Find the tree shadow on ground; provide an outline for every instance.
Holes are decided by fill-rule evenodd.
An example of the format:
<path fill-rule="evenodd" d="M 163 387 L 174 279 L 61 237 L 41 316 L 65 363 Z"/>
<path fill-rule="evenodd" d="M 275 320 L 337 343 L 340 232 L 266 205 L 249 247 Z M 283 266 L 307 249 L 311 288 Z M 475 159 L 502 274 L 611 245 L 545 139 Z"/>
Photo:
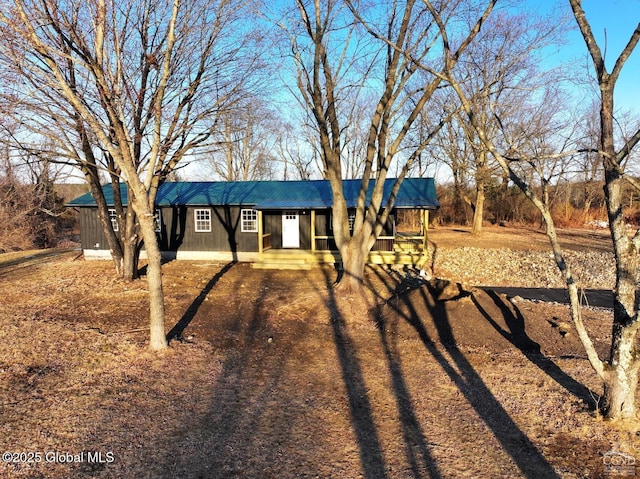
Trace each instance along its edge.
<path fill-rule="evenodd" d="M 393 391 L 396 400 L 398 413 L 402 431 L 405 448 L 405 455 L 414 478 L 424 478 L 424 471 L 429 471 L 429 477 L 436 478 L 441 477 L 437 464 L 430 451 L 431 444 L 427 442 L 424 432 L 416 413 L 409 388 L 405 379 L 395 341 L 389 337 L 387 326 L 377 313 L 378 309 L 374 308 L 373 313 L 390 374 Z"/>
<path fill-rule="evenodd" d="M 424 287 L 425 283 L 420 280 L 408 280 L 406 275 L 404 281 L 397 284 L 391 298 L 379 298 L 384 300 L 380 307 L 385 306 L 391 309 L 398 318 L 410 325 L 417 334 L 425 348 L 436 361 L 497 439 L 506 453 L 510 456 L 525 478 L 559 478 L 555 470 L 533 443 L 509 415 L 456 344 L 448 313 L 443 302 L 434 299 L 434 292 Z M 419 313 L 424 305 L 433 321 L 437 332 L 437 337 L 431 337 Z M 379 308 L 376 312 L 379 330 L 385 330 L 388 319 Z M 373 270 L 392 292 L 394 280 L 389 276 L 385 278 L 381 270 Z M 411 291 L 411 295 L 406 294 Z"/>
<path fill-rule="evenodd" d="M 346 389 L 351 417 L 351 423 L 357 439 L 362 469 L 364 477 L 368 479 L 382 479 L 387 478 L 386 465 L 381 444 L 372 411 L 372 407 L 364 380 L 364 375 L 359 362 L 355 348 L 346 327 L 345 320 L 340 310 L 334 287 L 335 282 L 330 279 L 328 272 L 324 269 L 327 295 L 326 306 L 330 314 L 331 327 L 342 374 L 342 378 Z"/>
<path fill-rule="evenodd" d="M 508 330 L 503 329 L 492 317 L 473 294 L 470 296 L 475 306 L 490 325 L 503 337 L 520 350 L 527 359 L 577 398 L 582 400 L 591 410 L 595 410 L 598 405 L 594 399 L 598 396 L 587 387 L 574 379 L 543 354 L 540 350 L 540 345 L 533 341 L 527 334 L 525 328 L 525 320 L 520 310 L 513 304 L 513 311 L 494 291 L 485 291 L 499 310 L 507 326 Z"/>
<path fill-rule="evenodd" d="M 208 295 L 221 278 L 238 262 L 236 261 L 232 261 L 228 263 L 209 280 L 198 295 L 187 309 L 181 318 L 166 335 L 167 341 L 169 342 L 175 339 L 181 340 L 184 331 L 192 321 Z"/>
<path fill-rule="evenodd" d="M 357 439 L 363 476 L 368 479 L 388 478 L 387 467 L 364 377 L 356 349 L 348 331 L 344 316 L 341 312 L 335 289 L 335 282 L 331 280 L 326 270 L 325 277 L 327 296 L 325 302 L 331 316 L 331 327 L 348 399 L 352 426 Z M 404 442 L 406 458 L 411 470 L 411 477 L 416 479 L 427 478 L 437 479 L 441 477 L 435 459 L 430 452 L 428 443 L 415 412 L 408 386 L 405 381 L 401 366 L 394 350 L 385 333 L 385 328 L 378 328 L 392 381 L 393 393 L 396 401 Z"/>
<path fill-rule="evenodd" d="M 277 477 L 279 464 L 273 458 L 281 456 L 280 445 L 288 435 L 291 425 L 277 406 L 288 357 L 291 353 L 290 349 L 282 348 L 277 353 L 261 334 L 266 328 L 263 308 L 269 291 L 270 275 L 265 275 L 261 282 L 254 287 L 258 294 L 248 310 L 224 325 L 229 335 L 233 337 L 233 346 L 228 349 L 215 366 L 221 369 L 211 396 L 202 399 L 207 403 L 207 413 L 197 416 L 197 422 L 186 423 L 184 432 L 180 433 L 181 442 L 175 445 L 175 454 L 167 470 L 167 477 L 222 478 Z M 213 277 L 203 292 L 211 289 L 224 273 L 234 265 L 232 261 Z M 268 436 L 258 433 L 266 424 L 274 432 Z M 198 310 L 194 307 L 190 309 L 193 315 Z M 201 303 L 205 294 L 198 296 Z"/>

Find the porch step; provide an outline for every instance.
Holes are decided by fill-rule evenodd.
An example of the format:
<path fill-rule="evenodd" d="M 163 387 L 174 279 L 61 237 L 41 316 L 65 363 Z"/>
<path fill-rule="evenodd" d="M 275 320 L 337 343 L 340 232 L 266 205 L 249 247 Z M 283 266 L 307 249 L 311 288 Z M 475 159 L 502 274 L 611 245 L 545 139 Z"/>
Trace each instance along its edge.
<path fill-rule="evenodd" d="M 263 253 L 259 261 L 252 263 L 252 268 L 257 269 L 300 270 L 310 270 L 314 262 L 314 257 L 309 252 L 297 250 L 269 250 Z"/>
<path fill-rule="evenodd" d="M 252 268 L 261 269 L 276 269 L 307 270 L 311 269 L 313 265 L 320 263 L 335 263 L 340 261 L 340 256 L 338 252 L 322 251 L 318 251 L 314 252 L 301 250 L 279 250 L 275 249 L 263 252 L 258 261 L 252 263 Z M 373 251 L 368 254 L 368 263 L 373 264 L 385 264 L 390 265 L 395 264 L 412 265 L 416 267 L 423 267 L 428 259 L 428 257 L 420 251 L 404 251 L 397 249 L 393 251 Z"/>
<path fill-rule="evenodd" d="M 254 269 L 291 270 L 310 270 L 312 266 L 310 263 L 273 262 L 272 262 L 263 262 L 252 263 L 251 266 Z"/>

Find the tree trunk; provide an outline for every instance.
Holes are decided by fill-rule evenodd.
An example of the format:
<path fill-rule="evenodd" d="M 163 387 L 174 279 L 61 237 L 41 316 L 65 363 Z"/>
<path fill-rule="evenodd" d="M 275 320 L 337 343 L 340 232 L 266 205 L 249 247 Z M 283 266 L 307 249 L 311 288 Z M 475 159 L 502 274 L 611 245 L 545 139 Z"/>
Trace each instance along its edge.
<path fill-rule="evenodd" d="M 622 213 L 622 180 L 616 172 L 605 171 L 606 178 L 605 193 L 610 227 L 616 259 L 616 283 L 614 294 L 612 341 L 607 373 L 604 384 L 603 406 L 605 417 L 611 419 L 635 417 L 635 397 L 638 384 L 638 369 L 640 365 L 640 352 L 636 343 L 638 324 L 636 277 L 638 269 L 638 251 L 636 245 L 626 235 L 626 226 Z"/>
<path fill-rule="evenodd" d="M 617 166 L 614 142 L 613 115 L 613 88 L 601 88 L 602 99 L 601 112 L 601 146 L 605 177 L 605 200 L 616 262 L 616 282 L 614 294 L 612 341 L 603 397 L 605 417 L 609 419 L 635 417 L 635 396 L 638 384 L 638 369 L 640 365 L 640 352 L 636 343 L 636 338 L 639 325 L 637 295 L 638 249 L 636 243 L 628 237 L 623 212 L 622 196 L 624 179 Z"/>
<path fill-rule="evenodd" d="M 130 282 L 138 278 L 139 247 L 136 240 L 127 239 L 124 245 L 123 266 L 123 279 Z"/>
<path fill-rule="evenodd" d="M 489 177 L 489 173 L 486 166 L 488 152 L 480 144 L 480 150 L 475 158 L 476 168 L 475 178 L 476 190 L 476 200 L 473 206 L 473 215 L 472 234 L 477 235 L 481 234 L 484 215 L 485 189 L 485 183 Z"/>
<path fill-rule="evenodd" d="M 364 241 L 357 241 L 354 237 L 347 243 L 340 250 L 342 260 L 343 276 L 340 282 L 340 288 L 344 291 L 350 294 L 358 294 L 362 292 L 364 281 L 364 271 L 367 261 L 369 251 Z"/>
<path fill-rule="evenodd" d="M 149 294 L 150 347 L 153 350 L 160 350 L 166 348 L 168 344 L 166 339 L 164 298 L 162 280 L 161 253 L 156 236 L 153 212 L 144 204 L 145 198 L 141 201 L 137 200 L 134 204 L 137 214 L 148 260 L 147 275 Z"/>
<path fill-rule="evenodd" d="M 484 188 L 484 184 L 478 182 L 476 190 L 476 199 L 475 204 L 473 210 L 473 219 L 472 234 L 481 234 L 482 230 L 484 211 L 485 193 Z"/>
<path fill-rule="evenodd" d="M 464 186 L 454 178 L 453 205 L 452 222 L 459 224 L 468 224 L 468 213 L 467 202 L 465 198 Z"/>
<path fill-rule="evenodd" d="M 614 321 L 614 339 L 612 347 L 610 366 L 605 377 L 603 400 L 603 412 L 606 418 L 610 419 L 627 418 L 634 418 L 636 414 L 635 400 L 638 383 L 638 374 L 640 366 L 640 361 L 636 360 L 637 350 L 635 343 L 636 331 L 632 331 L 628 328 L 621 328 Z"/>
<path fill-rule="evenodd" d="M 123 279 L 126 281 L 132 281 L 138 277 L 139 250 L 140 248 L 138 233 L 137 217 L 132 208 L 128 208 L 126 212 L 126 218 L 124 235 L 122 240 L 123 246 Z"/>
<path fill-rule="evenodd" d="M 588 222 L 590 218 L 590 214 L 592 199 L 590 198 L 586 198 L 583 207 L 583 215 L 582 213 L 583 220 L 583 224 L 589 223 Z"/>

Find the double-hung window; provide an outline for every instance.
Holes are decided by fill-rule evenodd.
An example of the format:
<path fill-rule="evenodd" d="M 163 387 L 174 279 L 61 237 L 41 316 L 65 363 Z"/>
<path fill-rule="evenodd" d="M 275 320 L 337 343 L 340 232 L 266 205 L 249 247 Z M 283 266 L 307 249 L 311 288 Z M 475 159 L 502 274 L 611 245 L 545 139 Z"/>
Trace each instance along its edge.
<path fill-rule="evenodd" d="M 241 232 L 258 232 L 258 217 L 257 210 L 253 209 L 241 209 Z"/>
<path fill-rule="evenodd" d="M 119 227 L 117 217 L 117 213 L 115 209 L 110 209 L 108 210 L 109 216 L 109 218 L 111 222 L 112 228 L 114 232 L 118 232 L 119 231 Z"/>
<path fill-rule="evenodd" d="M 195 232 L 211 232 L 211 209 L 194 209 Z"/>
<path fill-rule="evenodd" d="M 348 215 L 348 223 L 350 232 L 353 232 L 355 220 L 356 215 L 355 212 L 349 212 Z M 328 220 L 328 230 L 331 231 L 333 230 L 333 220 L 332 213 L 330 213 L 327 222 Z"/>
<path fill-rule="evenodd" d="M 119 228 L 116 209 L 109 209 L 109 218 L 111 222 L 112 228 L 114 232 L 118 232 Z M 154 227 L 156 232 L 161 232 L 161 224 L 162 226 L 161 217 L 161 211 L 156 208 L 154 216 Z"/>

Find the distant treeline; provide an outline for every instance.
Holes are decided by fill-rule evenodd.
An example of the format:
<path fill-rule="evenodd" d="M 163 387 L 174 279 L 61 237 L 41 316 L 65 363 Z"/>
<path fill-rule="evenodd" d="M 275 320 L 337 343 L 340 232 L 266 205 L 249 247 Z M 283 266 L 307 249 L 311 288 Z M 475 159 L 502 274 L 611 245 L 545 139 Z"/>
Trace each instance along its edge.
<path fill-rule="evenodd" d="M 551 209 L 556 225 L 562 227 L 579 227 L 596 224 L 603 224 L 607 219 L 602 181 L 575 181 L 562 183 L 549 188 Z M 487 186 L 486 191 L 484 218 L 485 224 L 526 224 L 539 225 L 542 221 L 538 211 L 516 187 L 496 181 Z M 438 196 L 441 207 L 438 211 L 432 214 L 431 221 L 437 224 L 451 224 L 470 225 L 473 219 L 474 187 L 455 187 L 451 184 L 438 186 Z M 624 213 L 628 223 L 640 226 L 640 198 L 635 190 L 629 187 L 625 190 Z M 406 221 L 411 222 L 409 216 Z"/>

